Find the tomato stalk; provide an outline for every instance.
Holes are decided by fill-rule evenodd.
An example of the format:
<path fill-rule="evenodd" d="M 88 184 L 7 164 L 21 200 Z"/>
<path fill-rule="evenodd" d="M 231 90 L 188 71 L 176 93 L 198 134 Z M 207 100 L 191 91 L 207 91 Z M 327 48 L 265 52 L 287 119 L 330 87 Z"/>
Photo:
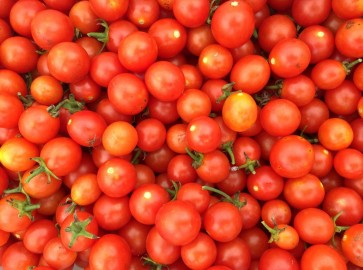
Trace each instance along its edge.
<path fill-rule="evenodd" d="M 171 182 L 173 186 L 172 190 L 171 188 L 167 188 L 166 190 L 169 194 L 171 196 L 171 200 L 176 200 L 177 194 L 181 186 L 181 183 L 180 182 L 172 181 Z"/>
<path fill-rule="evenodd" d="M 87 34 L 88 37 L 92 37 L 95 38 L 102 43 L 102 46 L 99 52 L 102 52 L 106 45 L 109 40 L 109 27 L 108 23 L 104 20 L 103 19 L 99 19 L 100 22 L 98 24 L 104 27 L 104 31 L 102 32 L 91 32 Z"/>
<path fill-rule="evenodd" d="M 239 192 L 235 193 L 232 197 L 226 193 L 220 190 L 213 187 L 207 185 L 203 185 L 202 188 L 203 190 L 207 190 L 215 193 L 221 196 L 222 196 L 223 200 L 224 201 L 228 202 L 234 205 L 239 209 L 240 209 L 246 205 L 246 200 L 242 201 L 240 201 L 239 196 Z"/>
<path fill-rule="evenodd" d="M 18 97 L 23 104 L 25 109 L 29 108 L 34 102 L 34 100 L 32 96 L 30 95 L 22 96 L 20 92 L 17 93 Z"/>
<path fill-rule="evenodd" d="M 219 7 L 220 1 L 221 0 L 212 0 L 210 3 L 210 10 L 209 15 L 207 19 L 206 23 L 210 25 L 211 23 L 212 17 L 214 13 L 217 9 Z"/>
<path fill-rule="evenodd" d="M 273 219 L 274 228 L 269 227 L 265 221 L 262 221 L 261 223 L 268 231 L 271 235 L 269 240 L 268 243 L 270 243 L 275 242 L 279 240 L 279 234 L 284 231 L 286 227 L 280 228 L 279 229 L 275 221 Z"/>
<path fill-rule="evenodd" d="M 140 162 L 140 158 L 141 154 L 145 154 L 144 153 L 140 148 L 137 148 L 135 151 L 135 153 L 132 158 L 131 163 L 134 164 L 134 165 L 139 163 Z"/>
<path fill-rule="evenodd" d="M 245 152 L 244 153 L 244 154 L 246 161 L 245 163 L 239 166 L 235 166 L 231 167 L 231 171 L 236 171 L 242 169 L 243 169 L 247 172 L 254 174 L 256 174 L 255 168 L 260 166 L 259 161 L 257 160 L 251 160 Z"/>
<path fill-rule="evenodd" d="M 26 196 L 26 200 L 25 201 L 17 200 L 12 198 L 7 200 L 8 203 L 13 207 L 18 210 L 19 213 L 18 216 L 20 218 L 24 216 L 26 216 L 31 220 L 35 219 L 34 218 L 32 214 L 33 211 L 39 208 L 40 208 L 40 204 L 32 204 L 28 198 L 30 197 Z"/>
<path fill-rule="evenodd" d="M 345 61 L 343 61 L 343 67 L 347 75 L 349 75 L 351 72 L 354 66 L 355 66 L 363 61 L 362 58 L 359 58 L 351 62 Z"/>
<path fill-rule="evenodd" d="M 66 227 L 64 231 L 69 232 L 72 234 L 70 243 L 68 245 L 69 248 L 72 248 L 77 238 L 81 236 L 90 239 L 95 239 L 99 238 L 98 236 L 91 233 L 86 230 L 86 228 L 91 221 L 92 221 L 92 217 L 89 217 L 81 222 L 78 218 L 77 213 L 78 212 L 74 212 L 74 222 L 71 223 L 70 226 Z"/>
<path fill-rule="evenodd" d="M 193 151 L 193 152 L 188 148 L 186 148 L 186 152 L 193 160 L 192 166 L 196 169 L 202 165 L 204 156 L 202 153 L 197 152 Z"/>
<path fill-rule="evenodd" d="M 160 264 L 156 262 L 149 257 L 142 256 L 144 257 L 142 257 L 143 263 L 143 265 L 148 265 L 153 270 L 161 270 L 165 267 L 166 268 L 168 268 L 168 266 Z"/>
<path fill-rule="evenodd" d="M 336 247 L 335 236 L 336 233 L 340 233 L 350 228 L 350 226 L 340 226 L 336 224 L 337 219 L 343 214 L 343 211 L 341 211 L 337 213 L 332 219 L 334 224 L 334 229 L 335 227 L 334 233 L 331 239 L 331 241 L 334 247 Z"/>
<path fill-rule="evenodd" d="M 223 150 L 228 153 L 229 156 L 231 160 L 231 164 L 234 165 L 235 165 L 235 159 L 234 154 L 232 149 L 233 145 L 233 141 L 228 141 L 230 142 L 223 143 L 221 146 L 222 150 Z"/>
<path fill-rule="evenodd" d="M 223 85 L 222 90 L 222 95 L 218 97 L 218 100 L 217 98 L 216 103 L 220 103 L 221 102 L 231 95 L 233 88 L 233 87 L 235 84 L 235 82 L 229 82 L 231 83 L 226 83 L 228 84 Z"/>
<path fill-rule="evenodd" d="M 70 94 L 68 98 L 63 100 L 56 105 L 57 106 L 52 105 L 47 108 L 48 113 L 54 118 L 59 117 L 61 107 L 66 109 L 72 114 L 73 114 L 84 109 L 84 103 L 80 102 L 75 99 L 74 95 Z"/>
<path fill-rule="evenodd" d="M 44 159 L 40 157 L 33 157 L 32 160 L 36 161 L 39 165 L 36 169 L 31 171 L 30 174 L 25 181 L 27 183 L 28 183 L 36 176 L 42 173 L 44 173 L 47 175 L 48 183 L 51 183 L 51 177 L 56 178 L 54 179 L 60 180 L 60 178 L 53 173 L 47 166 L 45 163 Z"/>

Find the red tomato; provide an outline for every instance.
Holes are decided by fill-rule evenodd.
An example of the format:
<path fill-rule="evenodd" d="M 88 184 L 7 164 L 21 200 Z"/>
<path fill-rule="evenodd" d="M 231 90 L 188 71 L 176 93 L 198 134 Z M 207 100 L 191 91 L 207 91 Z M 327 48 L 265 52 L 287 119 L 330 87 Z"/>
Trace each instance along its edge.
<path fill-rule="evenodd" d="M 65 14 L 60 11 L 53 9 L 46 9 L 36 13 L 31 22 L 31 34 L 33 39 L 38 46 L 45 50 L 50 50 L 53 46 L 62 42 L 68 42 L 72 41 L 74 34 L 74 27 L 69 17 Z"/>
<path fill-rule="evenodd" d="M 314 268 L 322 269 L 327 268 L 332 269 L 343 270 L 347 269 L 346 264 L 341 255 L 333 248 L 326 245 L 321 244 L 317 244 L 311 246 L 305 250 L 301 259 L 301 270 L 306 270 Z"/>
<path fill-rule="evenodd" d="M 184 90 L 184 85 L 185 79 L 183 74 L 180 68 L 173 64 L 169 62 L 165 61 L 157 61 L 150 66 L 146 71 L 145 76 L 145 83 L 151 95 L 158 99 L 162 101 L 174 101 L 180 97 Z"/>
<path fill-rule="evenodd" d="M 296 76 L 302 73 L 308 66 L 310 62 L 311 56 L 310 50 L 308 46 L 302 41 L 293 37 L 288 39 L 284 39 L 278 42 L 271 50 L 269 54 L 269 61 L 271 70 L 276 76 L 284 78 L 288 78 Z"/>
<path fill-rule="evenodd" d="M 119 158 L 113 158 L 100 166 L 97 175 L 97 179 L 99 187 L 105 194 L 111 197 L 117 198 L 118 197 L 122 197 L 126 195 L 134 189 L 136 182 L 136 171 L 133 165 L 129 161 Z"/>
<path fill-rule="evenodd" d="M 179 200 L 175 200 L 166 203 L 160 207 L 156 215 L 155 220 L 155 226 L 157 230 L 164 239 L 169 242 L 173 245 L 180 246 L 187 244 L 194 240 L 198 236 L 201 226 L 201 219 L 200 215 L 196 209 L 191 203 Z"/>
<path fill-rule="evenodd" d="M 272 147 L 270 154 L 270 160 L 271 166 L 275 171 L 275 172 L 283 177 L 292 178 L 301 177 L 309 173 L 313 165 L 314 161 L 314 154 L 312 146 L 307 140 L 303 138 L 296 135 L 288 135 L 278 140 Z"/>
<path fill-rule="evenodd" d="M 344 255 L 355 265 L 363 268 L 362 252 L 363 240 L 360 236 L 362 235 L 363 228 L 363 224 L 355 224 L 345 231 L 342 238 L 342 247 Z"/>
<path fill-rule="evenodd" d="M 238 47 L 242 45 L 250 39 L 253 33 L 255 24 L 254 13 L 252 8 L 247 2 L 243 1 L 231 1 L 231 0 L 223 3 L 218 7 L 216 11 L 213 15 L 211 22 L 211 29 L 214 37 L 218 43 L 224 47 L 229 48 L 234 48 Z"/>
<path fill-rule="evenodd" d="M 336 33 L 335 38 L 335 43 L 336 47 L 340 53 L 347 57 L 355 58 L 359 58 L 363 56 L 363 47 L 361 41 L 360 43 L 361 38 L 359 34 L 362 30 L 363 24 L 362 25 L 363 19 L 359 18 L 354 18 L 344 22 L 339 28 Z"/>
<path fill-rule="evenodd" d="M 71 42 L 61 42 L 52 47 L 49 52 L 47 59 L 48 67 L 51 75 L 57 79 L 63 82 L 69 83 L 73 83 L 77 82 L 81 80 L 88 74 L 90 66 L 90 58 L 86 51 L 79 45 L 75 43 Z"/>
<path fill-rule="evenodd" d="M 93 216 L 89 213 L 84 211 L 78 211 L 73 214 L 68 216 L 62 223 L 60 229 L 60 237 L 63 244 L 65 246 L 71 250 L 78 252 L 83 251 L 91 247 L 95 242 L 98 237 L 98 226 L 97 222 Z"/>
<path fill-rule="evenodd" d="M 101 18 L 107 21 L 115 21 L 119 19 L 125 15 L 128 7 L 129 1 L 130 0 L 115 0 L 117 1 L 111 0 L 91 0 L 90 3 L 91 8 L 96 15 Z"/>

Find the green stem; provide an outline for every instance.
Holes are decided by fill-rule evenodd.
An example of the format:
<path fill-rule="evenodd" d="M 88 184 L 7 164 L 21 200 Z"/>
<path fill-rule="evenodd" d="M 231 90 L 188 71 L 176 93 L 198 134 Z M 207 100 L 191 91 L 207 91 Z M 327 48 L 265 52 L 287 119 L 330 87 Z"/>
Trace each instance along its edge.
<path fill-rule="evenodd" d="M 131 161 L 132 165 L 133 163 L 134 165 L 139 163 L 140 162 L 139 158 L 141 154 L 142 153 L 144 152 L 140 149 L 138 147 Z"/>
<path fill-rule="evenodd" d="M 233 88 L 233 87 L 235 84 L 235 82 L 233 82 L 225 84 L 222 88 L 222 95 L 218 97 L 218 100 L 217 98 L 216 103 L 219 103 L 226 99 L 227 97 L 231 95 Z"/>
<path fill-rule="evenodd" d="M 229 156 L 231 160 L 231 164 L 234 165 L 235 165 L 235 157 L 232 149 L 233 145 L 233 141 L 228 141 L 230 142 L 227 142 L 223 144 L 222 144 L 221 148 L 228 153 Z"/>
<path fill-rule="evenodd" d="M 6 201 L 11 205 L 11 206 L 18 210 L 18 217 L 20 218 L 24 216 L 26 216 L 31 220 L 35 219 L 34 218 L 32 214 L 33 211 L 40 208 L 40 204 L 31 204 L 31 202 L 26 199 L 25 201 L 18 200 L 11 198 Z"/>
<path fill-rule="evenodd" d="M 102 43 L 102 46 L 99 52 L 99 53 L 103 51 L 106 45 L 109 40 L 109 27 L 108 23 L 104 20 L 103 19 L 99 19 L 100 22 L 98 24 L 104 27 L 104 31 L 102 32 L 91 32 L 87 34 L 88 37 L 92 37 L 95 38 Z"/>
<path fill-rule="evenodd" d="M 284 231 L 286 227 L 282 228 L 278 228 L 276 223 L 274 221 L 274 228 L 269 227 L 265 221 L 262 221 L 261 223 L 268 231 L 271 235 L 269 240 L 268 242 L 270 243 L 278 241 L 279 237 L 279 234 Z"/>
<path fill-rule="evenodd" d="M 237 193 L 232 197 L 226 193 L 220 190 L 210 186 L 205 185 L 201 187 L 203 190 L 207 190 L 215 193 L 223 197 L 223 200 L 230 203 L 234 205 L 239 209 L 246 205 L 246 201 L 240 201 L 239 198 L 239 193 Z"/>
<path fill-rule="evenodd" d="M 353 67 L 358 64 L 362 62 L 363 61 L 362 58 L 359 58 L 351 62 L 345 62 L 345 61 L 342 63 L 345 71 L 347 75 L 349 75 Z"/>
<path fill-rule="evenodd" d="M 33 157 L 32 160 L 36 161 L 39 165 L 35 170 L 31 171 L 29 176 L 26 178 L 25 182 L 28 183 L 36 176 L 42 173 L 45 173 L 48 179 L 48 183 L 51 183 L 51 177 L 56 178 L 54 179 L 60 180 L 60 178 L 53 173 L 47 166 L 44 160 L 40 157 Z"/>
<path fill-rule="evenodd" d="M 206 23 L 210 25 L 211 23 L 212 17 L 214 13 L 218 7 L 220 2 L 220 0 L 212 0 L 210 4 L 210 10 L 209 15 L 207 19 Z"/>
<path fill-rule="evenodd" d="M 70 244 L 69 242 L 68 248 L 72 248 L 74 244 L 78 237 L 82 236 L 89 239 L 96 239 L 99 237 L 98 236 L 91 233 L 86 230 L 86 228 L 90 223 L 92 221 L 92 217 L 88 217 L 88 218 L 82 221 L 78 220 L 77 212 L 74 212 L 74 221 L 67 227 L 65 229 L 66 232 L 70 232 L 72 234 Z"/>
<path fill-rule="evenodd" d="M 22 103 L 25 109 L 29 108 L 30 107 L 31 107 L 34 102 L 34 98 L 30 95 L 22 96 L 20 92 L 18 92 L 17 95 L 20 100 Z"/>
<path fill-rule="evenodd" d="M 188 148 L 185 149 L 187 154 L 193 159 L 193 163 L 192 166 L 196 169 L 200 167 L 202 165 L 204 156 L 202 153 L 194 152 L 194 153 Z"/>
<path fill-rule="evenodd" d="M 340 226 L 336 225 L 336 222 L 339 217 L 343 214 L 343 211 L 341 211 L 338 213 L 332 218 L 335 230 L 334 229 L 334 233 L 331 239 L 332 244 L 335 248 L 336 247 L 335 236 L 336 233 L 341 233 L 341 232 L 346 230 L 349 229 L 349 226 Z"/>
<path fill-rule="evenodd" d="M 173 181 L 173 180 L 171 181 L 173 188 L 171 189 L 172 188 L 167 188 L 166 190 L 169 194 L 171 196 L 171 200 L 176 200 L 177 194 L 181 186 L 181 183 L 177 181 Z"/>
<path fill-rule="evenodd" d="M 61 107 L 66 109 L 72 114 L 73 114 L 84 109 L 84 103 L 80 102 L 76 100 L 73 94 L 70 94 L 68 98 L 63 100 L 60 102 L 55 106 L 53 105 L 49 106 L 47 110 L 50 115 L 55 118 L 58 117 L 59 117 Z"/>
<path fill-rule="evenodd" d="M 246 161 L 245 163 L 239 166 L 235 166 L 231 167 L 232 172 L 233 171 L 236 171 L 242 169 L 243 169 L 248 173 L 256 174 L 255 168 L 260 166 L 260 164 L 258 160 L 251 160 L 245 152 L 244 153 Z"/>

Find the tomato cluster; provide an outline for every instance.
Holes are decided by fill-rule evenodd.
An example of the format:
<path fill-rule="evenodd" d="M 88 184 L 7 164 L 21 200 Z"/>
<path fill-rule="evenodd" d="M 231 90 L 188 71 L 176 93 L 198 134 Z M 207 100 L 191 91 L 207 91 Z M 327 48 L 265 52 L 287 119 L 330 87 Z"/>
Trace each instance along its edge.
<path fill-rule="evenodd" d="M 68 270 L 75 266 L 89 270 L 183 269 L 202 270 L 355 270 L 363 267 L 363 1 L 335 0 L 1 0 L 0 12 L 0 194 L 0 264 L 4 270 Z"/>

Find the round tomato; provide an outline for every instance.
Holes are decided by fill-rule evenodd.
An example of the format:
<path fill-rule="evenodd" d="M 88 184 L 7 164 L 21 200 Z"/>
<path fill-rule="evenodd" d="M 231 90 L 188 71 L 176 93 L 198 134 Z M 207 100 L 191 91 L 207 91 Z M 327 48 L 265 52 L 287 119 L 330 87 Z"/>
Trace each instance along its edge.
<path fill-rule="evenodd" d="M 233 130 L 237 132 L 242 132 L 248 130 L 257 120 L 258 110 L 257 105 L 255 101 L 252 96 L 247 93 L 239 92 L 234 92 L 229 96 L 228 96 L 224 103 L 222 110 L 222 116 L 226 126 Z"/>

